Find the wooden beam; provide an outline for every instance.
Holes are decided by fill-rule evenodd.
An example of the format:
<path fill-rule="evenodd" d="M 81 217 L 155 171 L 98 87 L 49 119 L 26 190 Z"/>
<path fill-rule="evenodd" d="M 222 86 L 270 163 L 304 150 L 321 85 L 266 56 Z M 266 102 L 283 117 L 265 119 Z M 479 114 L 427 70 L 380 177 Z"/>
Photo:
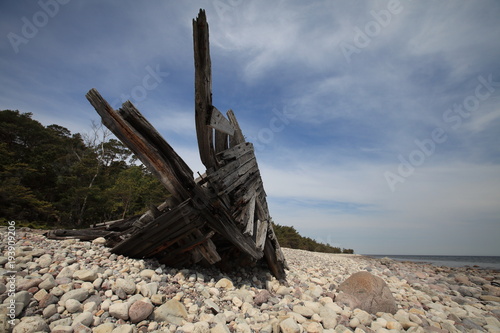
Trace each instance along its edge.
<path fill-rule="evenodd" d="M 246 211 L 243 217 L 243 223 L 246 224 L 245 229 L 243 233 L 246 235 L 253 236 L 254 230 L 255 205 L 256 198 L 256 194 L 254 192 L 254 194 L 248 204 L 247 203 Z"/>
<path fill-rule="evenodd" d="M 192 187 L 194 184 L 193 172 L 187 164 L 158 132 L 153 125 L 149 123 L 130 101 L 126 101 L 118 111 L 119 111 L 122 116 L 134 129 L 138 131 L 141 135 L 158 153 L 167 164 L 168 169 L 175 178 L 185 186 Z"/>
<path fill-rule="evenodd" d="M 233 136 L 235 131 L 234 127 L 232 125 L 216 107 L 213 107 L 211 116 L 209 126 L 223 133 Z"/>
<path fill-rule="evenodd" d="M 234 146 L 224 151 L 221 152 L 216 156 L 222 160 L 230 160 L 239 158 L 245 154 L 250 151 L 253 151 L 253 146 L 254 145 L 249 142 L 243 142 L 239 144 Z"/>
<path fill-rule="evenodd" d="M 215 157 L 212 130 L 209 126 L 212 115 L 213 108 L 212 103 L 212 87 L 211 62 L 209 48 L 209 29 L 204 10 L 200 9 L 198 16 L 193 22 L 194 61 L 195 69 L 195 121 L 200 157 L 203 164 L 208 169 L 217 167 L 217 162 Z"/>
<path fill-rule="evenodd" d="M 234 114 L 233 110 L 228 110 L 227 113 L 228 118 L 231 123 L 235 129 L 235 133 L 231 139 L 230 146 L 232 147 L 244 142 L 245 142 L 245 139 L 241 129 L 237 120 Z"/>
<path fill-rule="evenodd" d="M 143 226 L 157 218 L 161 215 L 161 213 L 168 209 L 169 207 L 171 208 L 175 206 L 175 201 L 173 201 L 171 196 L 169 196 L 164 202 L 157 207 L 152 207 L 146 212 L 136 221 L 134 222 L 133 226 L 138 229 L 142 228 Z"/>
<path fill-rule="evenodd" d="M 208 175 L 210 181 L 227 182 L 227 179 L 234 173 L 238 173 L 239 169 L 243 167 L 247 164 L 250 163 L 254 164 L 255 156 L 251 152 L 247 152 L 246 154 L 235 160 L 231 161 L 216 171 L 214 172 L 210 172 Z"/>
<path fill-rule="evenodd" d="M 214 234 L 213 231 L 208 234 L 204 236 L 200 230 L 196 228 L 195 233 L 198 237 L 203 237 L 204 241 L 199 244 L 195 249 L 200 252 L 201 256 L 210 264 L 214 264 L 220 261 L 221 257 L 217 251 L 216 247 L 211 238 Z"/>
<path fill-rule="evenodd" d="M 76 230 L 51 230 L 46 233 L 45 236 L 50 239 L 67 239 L 72 238 L 79 239 L 83 241 L 90 241 L 95 239 L 99 237 L 104 237 L 109 236 L 113 234 L 118 234 L 118 232 L 114 232 L 105 230 L 81 229 Z"/>
<path fill-rule="evenodd" d="M 183 228 L 187 230 L 196 226 L 189 218 L 190 215 L 195 213 L 190 206 L 191 199 L 187 199 L 172 210 L 166 212 L 140 229 L 135 232 L 128 238 L 115 246 L 112 251 L 118 254 L 126 254 L 135 257 L 141 257 L 145 255 L 168 241 L 176 238 Z"/>
<path fill-rule="evenodd" d="M 123 118 L 121 114 L 115 111 L 99 93 L 96 89 L 91 89 L 86 95 L 87 98 L 101 117 L 103 122 L 127 147 L 131 149 L 134 153 L 157 177 L 169 192 L 176 198 L 176 202 L 178 203 L 190 197 L 189 192 L 179 177 L 189 182 L 189 176 L 190 170 L 184 162 L 171 147 L 154 129 L 140 114 L 130 102 L 124 103 L 125 113 L 131 121 L 134 115 L 139 118 L 133 120 L 132 122 L 143 130 L 156 132 L 155 134 L 148 134 L 147 136 L 154 136 L 157 142 L 161 142 L 161 152 L 155 147 L 135 128 Z M 142 125 L 138 125 L 143 121 Z"/>
<path fill-rule="evenodd" d="M 284 270 L 283 262 L 279 261 L 278 260 L 277 252 L 273 242 L 268 238 L 266 238 L 264 250 L 265 258 L 270 269 L 272 273 L 277 279 L 281 281 L 286 279 L 286 274 Z"/>
<path fill-rule="evenodd" d="M 269 222 L 267 220 L 263 221 L 258 220 L 257 223 L 256 242 L 256 246 L 258 250 L 263 251 L 264 249 L 267 236 L 268 232 L 268 226 Z"/>
<path fill-rule="evenodd" d="M 242 233 L 229 214 L 225 209 L 220 209 L 217 215 L 206 211 L 202 211 L 202 219 L 207 220 L 207 226 L 211 227 L 243 252 L 247 254 L 255 260 L 259 260 L 263 257 L 263 253 L 255 248 L 255 243 L 252 238 L 244 235 Z"/>
<path fill-rule="evenodd" d="M 253 159 L 248 162 L 242 165 L 241 167 L 230 174 L 221 182 L 223 190 L 218 193 L 223 193 L 227 194 L 235 190 L 238 186 L 242 186 L 250 179 L 252 175 L 258 172 L 258 167 L 254 159 Z"/>
<path fill-rule="evenodd" d="M 228 142 L 229 136 L 229 135 L 216 130 L 215 133 L 215 152 L 216 154 L 224 151 L 228 149 L 229 145 L 229 140 Z"/>

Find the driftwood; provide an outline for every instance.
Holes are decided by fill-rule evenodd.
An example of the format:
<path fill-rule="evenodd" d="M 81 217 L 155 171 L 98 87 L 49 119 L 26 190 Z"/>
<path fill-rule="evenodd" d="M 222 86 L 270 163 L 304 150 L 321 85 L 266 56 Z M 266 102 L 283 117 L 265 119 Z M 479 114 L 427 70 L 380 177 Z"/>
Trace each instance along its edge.
<path fill-rule="evenodd" d="M 88 240 L 97 237 L 105 237 L 108 245 L 112 247 L 112 252 L 138 258 L 155 257 L 162 263 L 174 266 L 182 266 L 197 263 L 213 264 L 224 263 L 228 266 L 246 265 L 264 260 L 274 276 L 279 279 L 285 279 L 286 262 L 275 235 L 266 200 L 266 196 L 252 144 L 245 140 L 233 111 L 229 110 L 226 117 L 212 105 L 211 80 L 211 64 L 209 50 L 209 31 L 204 10 L 200 10 L 198 17 L 193 22 L 193 31 L 195 67 L 195 121 L 200 157 L 207 171 L 195 180 L 191 170 L 183 160 L 142 115 L 130 101 L 125 102 L 119 110 L 114 110 L 94 88 L 85 95 L 101 117 L 103 123 L 126 145 L 131 149 L 150 171 L 154 173 L 171 195 L 162 205 L 152 208 L 144 214 L 130 219 L 105 223 L 86 230 L 58 230 L 50 232 L 47 236 L 55 238 L 74 237 Z"/>

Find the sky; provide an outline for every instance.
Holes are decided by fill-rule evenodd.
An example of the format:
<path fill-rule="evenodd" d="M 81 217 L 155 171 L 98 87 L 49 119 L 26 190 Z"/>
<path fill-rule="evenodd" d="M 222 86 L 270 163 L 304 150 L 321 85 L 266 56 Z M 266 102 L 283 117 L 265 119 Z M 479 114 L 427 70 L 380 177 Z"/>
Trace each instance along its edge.
<path fill-rule="evenodd" d="M 271 214 L 275 223 L 294 227 L 305 237 L 364 254 L 500 255 L 500 19 L 500 1 L 306 1 L 294 0 L 270 1 L 256 0 L 158 1 L 42 0 L 38 1 L 0 1 L 0 108 L 33 113 L 33 118 L 45 125 L 58 124 L 75 133 L 88 133 L 99 117 L 84 95 L 93 87 L 117 110 L 126 99 L 132 101 L 195 172 L 205 172 L 199 158 L 194 125 L 194 67 L 191 22 L 204 7 L 209 24 L 212 66 L 213 104 L 222 111 L 233 109 L 248 141 L 254 143 Z"/>

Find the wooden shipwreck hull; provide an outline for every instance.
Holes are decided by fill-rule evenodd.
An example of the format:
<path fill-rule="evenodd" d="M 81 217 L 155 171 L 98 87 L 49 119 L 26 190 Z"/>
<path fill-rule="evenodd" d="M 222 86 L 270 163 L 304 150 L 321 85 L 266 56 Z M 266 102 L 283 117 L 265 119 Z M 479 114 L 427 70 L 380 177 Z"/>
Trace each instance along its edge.
<path fill-rule="evenodd" d="M 159 262 L 172 266 L 184 266 L 197 263 L 214 264 L 221 263 L 225 266 L 244 265 L 265 261 L 273 275 L 279 279 L 285 279 L 286 263 L 273 229 L 267 205 L 266 196 L 252 144 L 245 141 L 240 127 L 233 112 L 229 110 L 226 117 L 212 105 L 211 80 L 211 64 L 209 50 L 209 31 L 204 10 L 200 10 L 198 17 L 193 22 L 193 30 L 195 69 L 195 121 L 200 157 L 207 171 L 195 180 L 192 170 L 142 115 L 130 101 L 125 102 L 119 110 L 114 110 L 94 88 L 85 95 L 101 117 L 104 124 L 155 174 L 171 195 L 161 206 L 152 208 L 143 215 L 124 220 L 104 223 L 88 230 L 56 230 L 48 233 L 48 237 L 57 238 L 75 237 L 83 239 L 92 239 L 101 236 L 107 238 L 107 245 L 112 247 L 112 252 L 138 258 L 157 258 Z"/>

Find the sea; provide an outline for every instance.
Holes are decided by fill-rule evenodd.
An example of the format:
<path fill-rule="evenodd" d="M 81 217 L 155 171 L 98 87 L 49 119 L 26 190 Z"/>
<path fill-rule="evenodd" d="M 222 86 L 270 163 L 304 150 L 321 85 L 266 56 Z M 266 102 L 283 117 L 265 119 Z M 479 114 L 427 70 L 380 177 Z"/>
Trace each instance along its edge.
<path fill-rule="evenodd" d="M 365 256 L 376 258 L 388 258 L 399 261 L 408 261 L 432 264 L 436 266 L 459 267 L 472 267 L 486 269 L 491 269 L 500 270 L 500 256 L 461 256 L 427 255 L 367 255 Z"/>

